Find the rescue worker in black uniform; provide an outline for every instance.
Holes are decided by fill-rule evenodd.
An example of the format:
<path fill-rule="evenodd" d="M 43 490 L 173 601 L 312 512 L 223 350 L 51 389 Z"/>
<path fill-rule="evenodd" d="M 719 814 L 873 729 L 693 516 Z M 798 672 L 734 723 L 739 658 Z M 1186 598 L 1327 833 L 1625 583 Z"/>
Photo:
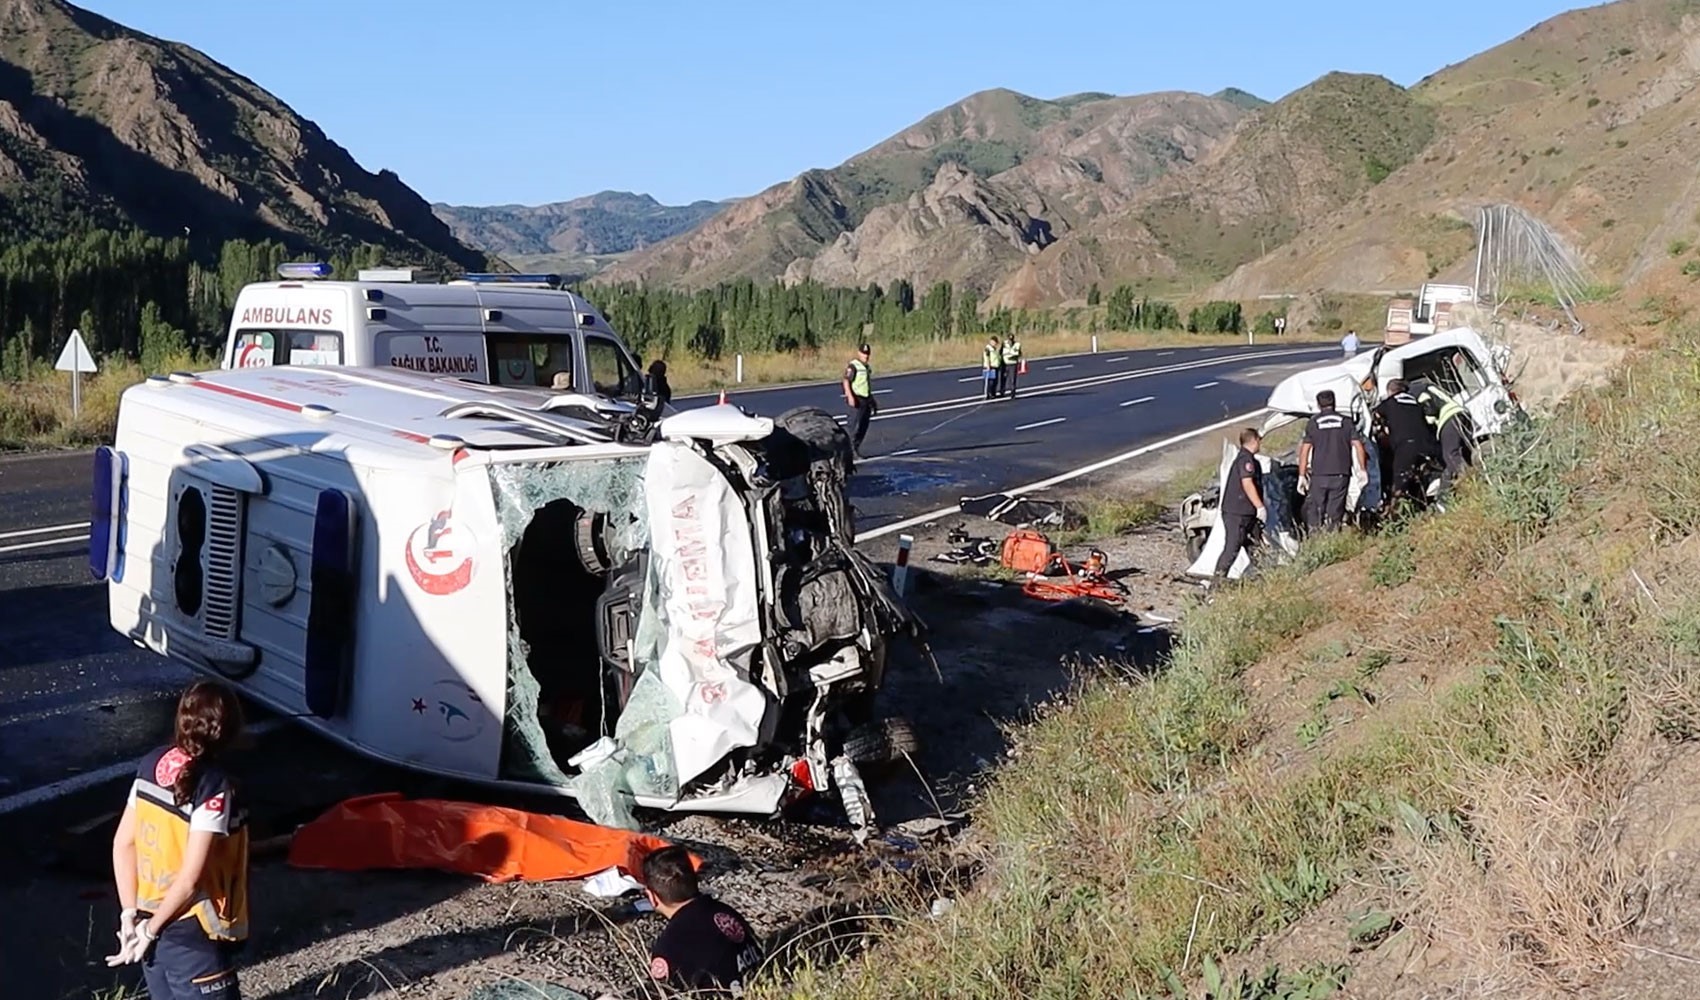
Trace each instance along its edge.
<path fill-rule="evenodd" d="M 675 991 L 694 997 L 742 995 L 752 973 L 760 966 L 763 955 L 755 934 L 746 919 L 730 906 L 701 892 L 690 855 L 683 847 L 672 846 L 649 853 L 641 864 L 647 896 L 656 910 L 669 921 L 651 949 L 650 977 L 670 995 Z"/>
<path fill-rule="evenodd" d="M 1444 501 L 1449 494 L 1452 486 L 1462 475 L 1471 462 L 1471 447 L 1474 440 L 1473 426 L 1468 412 L 1461 402 L 1459 394 L 1442 389 L 1429 379 L 1418 379 L 1411 387 L 1413 394 L 1423 406 L 1430 424 L 1437 428 L 1440 456 L 1444 466 L 1436 501 Z"/>
<path fill-rule="evenodd" d="M 1261 533 L 1261 525 L 1268 522 L 1262 488 L 1261 467 L 1256 457 L 1261 447 L 1261 433 L 1254 428 L 1246 428 L 1239 434 L 1240 450 L 1234 457 L 1219 507 L 1224 533 L 1224 545 L 1213 574 L 1217 579 L 1226 578 L 1241 550 L 1250 548 Z"/>
<path fill-rule="evenodd" d="M 1388 395 L 1375 409 L 1376 421 L 1385 433 L 1391 459 L 1387 480 L 1389 498 L 1393 503 L 1403 499 L 1420 506 L 1426 502 L 1428 474 L 1432 465 L 1439 458 L 1439 447 L 1434 428 L 1429 424 L 1423 405 L 1410 393 L 1404 379 L 1392 379 L 1387 384 Z"/>
<path fill-rule="evenodd" d="M 850 429 L 855 453 L 860 458 L 862 444 L 875 411 L 875 407 L 871 383 L 872 376 L 870 363 L 871 345 L 865 342 L 860 344 L 857 356 L 849 362 L 842 378 L 842 388 L 847 405 L 852 412 Z"/>
<path fill-rule="evenodd" d="M 1299 488 L 1305 499 L 1305 520 L 1308 529 L 1338 529 L 1344 521 L 1350 482 L 1354 472 L 1354 455 L 1367 471 L 1367 452 L 1353 422 L 1336 411 L 1336 396 L 1330 389 L 1317 393 L 1316 401 L 1319 412 L 1308 422 L 1299 450 Z"/>

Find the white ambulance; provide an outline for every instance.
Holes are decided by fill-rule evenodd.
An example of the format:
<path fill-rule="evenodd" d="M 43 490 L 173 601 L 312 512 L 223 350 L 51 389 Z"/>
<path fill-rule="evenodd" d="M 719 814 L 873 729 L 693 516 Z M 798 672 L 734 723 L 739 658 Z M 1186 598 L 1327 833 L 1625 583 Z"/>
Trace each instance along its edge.
<path fill-rule="evenodd" d="M 221 367 L 316 366 L 391 367 L 506 386 L 550 389 L 564 372 L 577 393 L 635 402 L 643 386 L 637 361 L 597 309 L 580 296 L 560 288 L 554 275 L 473 274 L 444 284 L 423 280 L 431 276 L 406 269 L 366 270 L 354 281 L 324 281 L 331 268 L 320 262 L 286 263 L 278 269 L 283 280 L 248 285 L 238 292 Z"/>
<path fill-rule="evenodd" d="M 855 765 L 887 727 L 870 716 L 890 637 L 919 627 L 874 566 L 857 551 L 845 488 L 850 442 L 828 414 L 807 408 L 769 420 L 723 405 L 686 412 L 645 428 L 652 411 L 602 421 L 563 416 L 560 394 L 484 385 L 400 369 L 284 365 L 154 377 L 123 394 L 114 445 L 97 451 L 89 564 L 108 584 L 111 625 L 144 647 L 225 679 L 256 700 L 372 757 L 454 778 L 576 796 L 599 822 L 626 822 L 630 807 L 771 813 L 792 794 L 837 787 L 863 805 Z"/>

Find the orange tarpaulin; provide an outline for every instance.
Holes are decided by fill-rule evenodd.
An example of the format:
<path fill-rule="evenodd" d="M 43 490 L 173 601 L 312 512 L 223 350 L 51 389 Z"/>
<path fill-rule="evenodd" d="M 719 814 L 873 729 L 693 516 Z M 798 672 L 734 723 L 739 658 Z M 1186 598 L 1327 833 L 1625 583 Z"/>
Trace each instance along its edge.
<path fill-rule="evenodd" d="M 408 800 L 395 792 L 348 799 L 299 829 L 292 838 L 288 861 L 298 867 L 353 871 L 373 869 L 428 868 L 475 875 L 491 882 L 518 880 L 539 881 L 582 878 L 614 866 L 641 880 L 641 861 L 651 851 L 670 845 L 659 838 L 513 809 L 441 800 Z"/>

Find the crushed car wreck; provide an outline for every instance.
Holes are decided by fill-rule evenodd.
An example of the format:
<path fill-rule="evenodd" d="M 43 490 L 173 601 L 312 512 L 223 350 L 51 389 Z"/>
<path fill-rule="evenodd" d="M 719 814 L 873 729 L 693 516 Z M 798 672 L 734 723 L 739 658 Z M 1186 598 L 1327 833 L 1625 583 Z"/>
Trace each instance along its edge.
<path fill-rule="evenodd" d="M 1266 434 L 1315 414 L 1317 394 L 1325 390 L 1333 391 L 1341 409 L 1356 425 L 1361 439 L 1372 441 L 1372 410 L 1385 397 L 1385 386 L 1394 379 L 1429 381 L 1460 401 L 1476 442 L 1498 435 L 1523 415 L 1505 372 L 1505 359 L 1472 330 L 1461 328 L 1394 346 L 1382 345 L 1372 352 L 1297 373 L 1276 384 L 1267 401 L 1268 416 L 1261 429 Z M 1186 573 L 1195 577 L 1211 577 L 1222 550 L 1224 534 L 1217 508 L 1236 449 L 1225 442 L 1215 488 L 1187 496 L 1180 504 L 1180 519 L 1192 561 Z M 1259 454 L 1270 516 L 1264 527 L 1263 541 L 1284 557 L 1298 552 L 1304 498 L 1299 494 L 1296 456 Z M 1366 448 L 1367 467 L 1359 467 L 1348 496 L 1348 509 L 1357 517 L 1372 516 L 1382 508 L 1384 498 L 1381 448 Z M 1242 551 L 1227 575 L 1233 580 L 1243 576 L 1251 562 Z M 1438 471 L 1427 483 L 1431 497 L 1438 487 Z"/>
<path fill-rule="evenodd" d="M 839 790 L 853 819 L 872 820 L 855 765 L 883 724 L 873 713 L 891 639 L 923 629 L 868 558 L 857 552 L 845 490 L 850 442 L 828 414 L 805 408 L 768 420 L 718 405 L 655 421 L 659 406 L 639 406 L 603 421 L 553 410 L 548 392 L 481 386 L 409 372 L 339 368 L 273 368 L 158 377 L 124 394 L 115 445 L 97 452 L 91 568 L 108 583 L 111 624 L 140 645 L 231 681 L 249 696 L 364 754 L 412 768 L 469 781 L 574 796 L 598 822 L 631 825 L 631 807 L 769 814 L 806 791 Z"/>

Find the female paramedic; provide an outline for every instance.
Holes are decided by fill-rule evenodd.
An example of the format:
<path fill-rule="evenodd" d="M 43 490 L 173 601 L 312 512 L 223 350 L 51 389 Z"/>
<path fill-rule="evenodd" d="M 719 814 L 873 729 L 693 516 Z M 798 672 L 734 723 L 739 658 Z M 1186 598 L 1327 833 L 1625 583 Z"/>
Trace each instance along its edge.
<path fill-rule="evenodd" d="M 220 758 L 236 739 L 243 723 L 236 693 L 223 684 L 200 680 L 183 693 L 176 708 L 174 741 L 142 758 L 113 842 L 114 876 L 122 908 L 118 931 L 119 952 L 106 960 L 110 967 L 140 962 L 152 1000 L 237 1000 L 239 992 L 232 956 L 248 932 L 248 838 L 242 805 Z"/>

